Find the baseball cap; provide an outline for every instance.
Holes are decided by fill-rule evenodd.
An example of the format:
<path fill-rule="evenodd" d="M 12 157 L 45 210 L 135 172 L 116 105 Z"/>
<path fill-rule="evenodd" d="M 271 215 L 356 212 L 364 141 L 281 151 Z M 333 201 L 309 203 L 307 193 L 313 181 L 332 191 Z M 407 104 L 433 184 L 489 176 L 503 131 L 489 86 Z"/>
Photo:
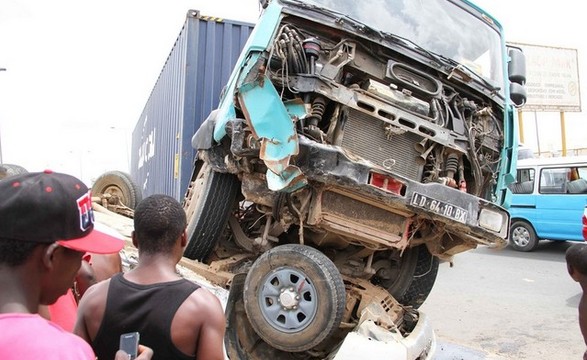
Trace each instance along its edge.
<path fill-rule="evenodd" d="M 95 222 L 90 190 L 84 185 L 82 181 L 70 175 L 47 170 L 43 172 L 34 172 L 12 176 L 0 181 L 0 239 L 20 240 L 29 242 L 48 243 L 56 242 L 63 247 L 82 252 L 90 252 L 100 254 L 114 253 L 120 251 L 124 245 L 122 238 L 114 230 Z"/>

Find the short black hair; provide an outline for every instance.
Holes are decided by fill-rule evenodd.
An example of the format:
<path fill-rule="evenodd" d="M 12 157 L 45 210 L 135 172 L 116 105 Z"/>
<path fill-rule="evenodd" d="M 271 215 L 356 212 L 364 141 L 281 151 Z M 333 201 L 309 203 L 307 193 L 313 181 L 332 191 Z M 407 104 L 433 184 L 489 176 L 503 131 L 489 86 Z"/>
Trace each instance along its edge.
<path fill-rule="evenodd" d="M 21 265 L 26 262 L 36 247 L 43 244 L 36 242 L 31 242 L 19 240 L 5 239 L 0 239 L 0 265 L 6 265 L 10 267 L 16 267 Z"/>
<path fill-rule="evenodd" d="M 578 244 L 574 244 L 567 249 L 565 255 L 566 262 L 571 266 L 577 271 L 582 274 L 587 275 L 587 245 L 580 243 L 576 243 Z"/>
<path fill-rule="evenodd" d="M 185 212 L 179 202 L 173 198 L 166 195 L 156 194 L 143 199 L 137 206 L 134 212 L 134 230 L 140 251 L 146 253 L 169 253 L 173 248 L 178 238 L 186 228 L 187 222 Z"/>

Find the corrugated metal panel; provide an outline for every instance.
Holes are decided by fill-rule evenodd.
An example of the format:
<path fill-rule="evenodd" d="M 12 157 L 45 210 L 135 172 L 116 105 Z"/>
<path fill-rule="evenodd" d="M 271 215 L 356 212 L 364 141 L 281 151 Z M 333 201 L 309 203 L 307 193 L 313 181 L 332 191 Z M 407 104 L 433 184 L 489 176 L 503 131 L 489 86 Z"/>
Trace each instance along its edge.
<path fill-rule="evenodd" d="M 166 194 L 181 201 L 190 179 L 195 152 L 191 146 L 191 138 L 210 112 L 217 107 L 221 90 L 227 82 L 234 65 L 253 28 L 253 24 L 200 16 L 198 11 L 190 10 L 187 15 L 185 23 L 163 68 L 133 132 L 132 138 L 131 171 L 132 178 L 141 188 L 144 196 L 155 194 Z"/>

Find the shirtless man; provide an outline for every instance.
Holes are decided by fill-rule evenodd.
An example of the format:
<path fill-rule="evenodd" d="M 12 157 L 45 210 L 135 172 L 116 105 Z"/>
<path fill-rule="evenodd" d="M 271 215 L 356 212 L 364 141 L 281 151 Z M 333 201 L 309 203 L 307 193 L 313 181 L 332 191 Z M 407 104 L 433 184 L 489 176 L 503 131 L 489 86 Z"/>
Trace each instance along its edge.
<path fill-rule="evenodd" d="M 585 342 L 587 345 L 587 298 L 586 294 L 587 286 L 587 245 L 583 244 L 575 244 L 567 249 L 565 256 L 569 275 L 577 282 L 579 283 L 582 289 L 582 295 L 578 307 L 579 326 Z M 583 359 L 587 360 L 587 350 L 583 355 Z"/>
<path fill-rule="evenodd" d="M 182 257 L 184 248 L 187 244 L 185 211 L 176 200 L 164 195 L 153 195 L 143 200 L 135 209 L 132 240 L 139 253 L 138 266 L 126 273 L 116 275 L 91 287 L 81 299 L 78 310 L 78 317 L 74 332 L 89 342 L 99 358 L 112 358 L 117 348 L 120 334 L 139 331 L 141 343 L 153 349 L 155 359 L 159 358 L 220 360 L 224 359 L 223 342 L 225 327 L 225 317 L 219 300 L 209 291 L 179 276 L 175 267 Z"/>

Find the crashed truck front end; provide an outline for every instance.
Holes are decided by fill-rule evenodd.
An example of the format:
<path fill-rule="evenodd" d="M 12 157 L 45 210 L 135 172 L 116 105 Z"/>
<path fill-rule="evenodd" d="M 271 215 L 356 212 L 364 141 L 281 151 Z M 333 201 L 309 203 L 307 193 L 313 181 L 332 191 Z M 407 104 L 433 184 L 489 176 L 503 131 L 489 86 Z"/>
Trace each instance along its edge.
<path fill-rule="evenodd" d="M 261 320 L 253 318 L 247 306 L 247 284 L 244 288 L 244 306 L 236 306 L 233 313 L 244 313 L 232 321 L 240 345 L 253 349 L 258 334 L 272 350 L 301 351 L 324 355 L 326 347 L 369 320 L 408 337 L 418 322 L 405 321 L 425 299 L 434 281 L 439 261 L 482 244 L 501 248 L 506 244 L 510 215 L 501 206 L 508 198 L 506 185 L 513 180 L 512 164 L 515 146 L 515 114 L 510 96 L 523 103 L 524 90 L 510 84 L 505 46 L 499 24 L 468 2 L 447 0 L 426 2 L 371 0 L 358 3 L 353 0 L 276 0 L 260 2 L 266 6 L 229 80 L 218 109 L 209 116 L 192 140 L 200 159 L 215 172 L 237 174 L 240 185 L 239 208 L 229 221 L 236 246 L 257 256 L 290 242 L 318 249 L 332 261 L 343 280 L 347 299 L 327 340 L 289 347 L 288 341 L 274 340 L 280 334 L 306 331 L 307 313 L 300 320 L 297 300 L 272 312 L 271 275 L 258 277 L 265 284 L 259 291 Z M 268 270 L 268 274 L 304 275 L 285 263 Z M 429 266 L 434 274 L 416 286 L 408 278 L 417 277 L 418 268 Z M 282 287 L 276 301 L 299 298 L 293 288 Z M 425 358 L 433 345 L 419 340 L 418 353 L 409 358 Z M 213 256 L 227 263 L 232 246 L 227 246 Z M 281 322 L 297 315 L 296 325 L 283 329 Z M 249 317 L 244 325 L 237 320 Z M 520 75 L 519 86 L 526 80 Z"/>
<path fill-rule="evenodd" d="M 359 5 L 350 0 L 337 3 L 337 11 L 327 9 L 325 0 L 303 1 L 271 1 L 256 27 L 225 92 L 221 104 L 195 136 L 193 143 L 198 150 L 208 150 L 228 137 L 231 149 L 212 165 L 218 170 L 238 173 L 243 183 L 243 194 L 253 202 L 273 207 L 273 197 L 258 194 L 285 193 L 310 202 L 307 223 L 308 228 L 323 228 L 344 237 L 352 232 L 353 242 L 359 242 L 370 248 L 402 248 L 425 243 L 434 255 L 447 257 L 482 244 L 500 247 L 505 245 L 509 216 L 499 205 L 505 201 L 507 183 L 512 181 L 512 150 L 515 136 L 512 110 L 506 83 L 503 43 L 498 26 L 492 19 L 462 2 L 437 1 L 428 6 L 399 1 L 376 1 Z M 455 20 L 449 27 L 439 19 L 447 16 Z"/>

